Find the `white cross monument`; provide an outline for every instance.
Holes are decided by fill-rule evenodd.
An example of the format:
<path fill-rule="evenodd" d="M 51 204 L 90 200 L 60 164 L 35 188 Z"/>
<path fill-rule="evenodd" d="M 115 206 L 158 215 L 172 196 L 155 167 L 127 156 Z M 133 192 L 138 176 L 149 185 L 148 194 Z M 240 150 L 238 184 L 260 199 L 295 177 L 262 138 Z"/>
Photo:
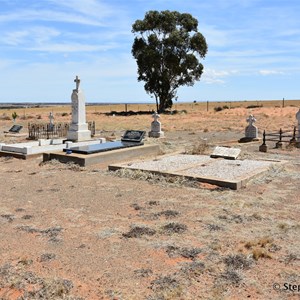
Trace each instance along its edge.
<path fill-rule="evenodd" d="M 90 140 L 91 138 L 91 132 L 88 128 L 88 124 L 86 122 L 85 99 L 84 95 L 81 89 L 80 88 L 80 80 L 78 76 L 77 75 L 74 81 L 76 83 L 76 87 L 73 91 L 71 96 L 72 104 L 72 122 L 70 126 L 69 130 L 67 134 L 67 139 L 73 141 L 83 141 Z"/>
<path fill-rule="evenodd" d="M 151 131 L 148 133 L 149 137 L 157 138 L 162 137 L 164 137 L 164 133 L 161 129 L 161 122 L 157 120 L 160 118 L 159 114 L 158 114 L 155 112 L 152 116 L 154 120 L 151 124 Z"/>

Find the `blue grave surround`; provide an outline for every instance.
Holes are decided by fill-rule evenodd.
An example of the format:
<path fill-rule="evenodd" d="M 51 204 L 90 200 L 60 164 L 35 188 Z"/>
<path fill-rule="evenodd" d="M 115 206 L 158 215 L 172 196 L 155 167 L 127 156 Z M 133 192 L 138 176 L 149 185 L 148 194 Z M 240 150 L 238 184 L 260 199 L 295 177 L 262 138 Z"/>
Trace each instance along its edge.
<path fill-rule="evenodd" d="M 90 154 L 120 149 L 139 146 L 144 145 L 143 140 L 142 142 L 144 135 L 145 137 L 145 131 L 139 131 L 129 130 L 125 132 L 125 133 L 121 140 L 122 141 L 109 142 L 98 144 L 87 145 L 85 146 L 72 147 L 69 149 L 63 149 L 64 152 L 71 151 L 72 153 L 85 154 Z"/>

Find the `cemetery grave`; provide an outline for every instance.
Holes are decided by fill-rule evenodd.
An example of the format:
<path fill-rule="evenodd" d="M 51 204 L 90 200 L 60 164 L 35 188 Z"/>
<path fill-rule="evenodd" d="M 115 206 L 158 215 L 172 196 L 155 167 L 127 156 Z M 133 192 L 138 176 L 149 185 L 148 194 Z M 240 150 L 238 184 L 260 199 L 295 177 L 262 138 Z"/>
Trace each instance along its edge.
<path fill-rule="evenodd" d="M 244 187 L 251 178 L 267 170 L 271 165 L 283 163 L 282 161 L 241 160 L 215 159 L 205 155 L 197 155 L 178 154 L 174 155 L 169 155 L 160 157 L 155 159 L 151 159 L 120 164 L 113 164 L 109 165 L 109 170 L 114 171 L 121 169 L 139 170 L 156 173 L 167 176 L 182 176 L 190 179 L 225 187 L 236 190 Z"/>

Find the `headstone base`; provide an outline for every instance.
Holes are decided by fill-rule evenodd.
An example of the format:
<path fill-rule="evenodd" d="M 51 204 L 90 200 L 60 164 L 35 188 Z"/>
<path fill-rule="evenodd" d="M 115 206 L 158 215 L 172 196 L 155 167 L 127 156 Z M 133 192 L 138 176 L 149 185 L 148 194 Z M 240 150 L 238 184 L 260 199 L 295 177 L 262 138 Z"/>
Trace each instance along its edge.
<path fill-rule="evenodd" d="M 256 141 L 258 141 L 261 139 L 257 138 L 244 137 L 238 140 L 239 143 L 244 143 Z"/>
<path fill-rule="evenodd" d="M 149 137 L 155 138 L 159 138 L 164 137 L 164 132 L 162 131 L 158 132 L 150 131 L 148 134 Z"/>
<path fill-rule="evenodd" d="M 67 134 L 67 140 L 74 141 L 84 141 L 91 140 L 91 132 L 90 130 L 76 131 L 69 130 Z"/>

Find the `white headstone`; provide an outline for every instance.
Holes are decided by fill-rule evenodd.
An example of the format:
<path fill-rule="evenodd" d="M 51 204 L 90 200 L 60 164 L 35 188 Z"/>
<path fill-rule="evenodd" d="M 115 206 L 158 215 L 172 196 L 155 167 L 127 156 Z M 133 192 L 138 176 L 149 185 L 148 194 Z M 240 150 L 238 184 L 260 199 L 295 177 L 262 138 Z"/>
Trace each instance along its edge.
<path fill-rule="evenodd" d="M 151 124 L 151 131 L 149 133 L 149 137 L 159 138 L 164 136 L 164 132 L 162 131 L 161 130 L 161 122 L 157 120 L 160 118 L 159 114 L 158 114 L 155 112 L 152 116 L 154 120 Z"/>
<path fill-rule="evenodd" d="M 258 130 L 256 126 L 254 125 L 253 125 L 256 121 L 256 120 L 253 115 L 251 115 L 247 118 L 247 122 L 250 124 L 246 127 L 245 132 L 245 137 L 248 138 L 253 139 L 257 139 L 258 137 Z"/>
<path fill-rule="evenodd" d="M 76 87 L 73 91 L 71 96 L 72 104 L 72 122 L 70 126 L 69 130 L 67 134 L 67 139 L 73 141 L 81 141 L 90 140 L 91 138 L 91 133 L 89 129 L 88 131 L 88 125 L 86 122 L 85 99 L 83 92 L 79 89 L 80 84 L 80 80 L 78 76 L 77 75 L 74 81 L 76 83 Z"/>

